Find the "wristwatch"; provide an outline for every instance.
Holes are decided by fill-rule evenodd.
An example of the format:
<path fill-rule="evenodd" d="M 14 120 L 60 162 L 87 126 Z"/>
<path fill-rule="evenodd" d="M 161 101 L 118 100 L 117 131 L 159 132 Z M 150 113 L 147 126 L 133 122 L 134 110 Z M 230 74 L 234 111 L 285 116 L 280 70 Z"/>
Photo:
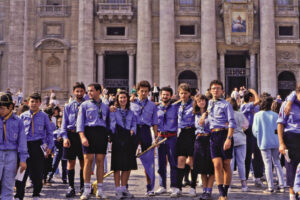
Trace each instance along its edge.
<path fill-rule="evenodd" d="M 227 136 L 227 139 L 232 140 L 232 136 Z"/>

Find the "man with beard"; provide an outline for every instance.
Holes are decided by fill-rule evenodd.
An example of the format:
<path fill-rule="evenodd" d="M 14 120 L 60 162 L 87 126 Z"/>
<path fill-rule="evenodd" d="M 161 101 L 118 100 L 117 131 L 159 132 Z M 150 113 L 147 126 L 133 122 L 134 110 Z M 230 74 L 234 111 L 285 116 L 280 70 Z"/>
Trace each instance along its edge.
<path fill-rule="evenodd" d="M 76 99 L 68 103 L 64 108 L 63 117 L 62 121 L 61 134 L 64 140 L 63 143 L 64 148 L 63 149 L 63 158 L 68 160 L 67 171 L 68 169 L 68 177 L 69 187 L 66 196 L 67 198 L 75 196 L 75 192 L 74 181 L 75 171 L 76 157 L 78 157 L 80 164 L 80 191 L 82 194 L 84 185 L 83 176 L 83 158 L 82 147 L 80 137 L 76 130 L 76 122 L 78 114 L 79 108 L 82 102 L 84 102 L 85 86 L 82 82 L 76 82 L 73 87 L 73 93 Z"/>
<path fill-rule="evenodd" d="M 176 145 L 177 139 L 177 129 L 178 125 L 177 118 L 178 108 L 180 104 L 171 104 L 171 98 L 173 94 L 172 88 L 168 87 L 163 87 L 161 90 L 161 103 L 157 106 L 158 124 L 159 140 L 166 138 L 168 139 L 158 147 L 158 154 L 159 160 L 158 158 L 159 167 L 158 171 L 160 178 L 160 182 L 159 180 L 160 188 L 154 193 L 159 195 L 167 192 L 166 187 L 166 156 L 170 165 L 171 183 L 171 196 L 175 191 L 175 189 L 177 186 L 176 180 L 177 172 L 176 173 L 177 168 Z"/>

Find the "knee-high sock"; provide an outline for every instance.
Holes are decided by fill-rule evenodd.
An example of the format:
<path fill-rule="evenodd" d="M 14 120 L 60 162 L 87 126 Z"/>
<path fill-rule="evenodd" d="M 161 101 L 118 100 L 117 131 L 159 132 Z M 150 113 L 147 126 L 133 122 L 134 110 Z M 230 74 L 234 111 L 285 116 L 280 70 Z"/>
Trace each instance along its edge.
<path fill-rule="evenodd" d="M 68 172 L 68 176 L 69 186 L 72 188 L 74 188 L 74 181 L 75 171 L 73 168 L 72 170 L 68 170 L 67 174 Z"/>
<path fill-rule="evenodd" d="M 182 181 L 185 173 L 185 169 L 183 168 L 177 168 L 177 186 L 181 191 L 182 185 Z"/>

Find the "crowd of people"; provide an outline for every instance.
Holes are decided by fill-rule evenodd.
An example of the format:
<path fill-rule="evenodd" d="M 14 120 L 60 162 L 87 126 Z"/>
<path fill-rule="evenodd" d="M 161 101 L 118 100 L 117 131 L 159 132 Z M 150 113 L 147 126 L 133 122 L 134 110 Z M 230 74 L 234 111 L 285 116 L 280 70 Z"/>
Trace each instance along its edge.
<path fill-rule="evenodd" d="M 132 90 L 130 96 L 127 91 L 119 89 L 115 95 L 110 94 L 97 83 L 90 83 L 87 88 L 82 82 L 76 82 L 73 87 L 73 94 L 66 105 L 60 108 L 53 90 L 46 102 L 47 106 L 41 111 L 42 99 L 40 93 L 34 93 L 24 100 L 21 89 L 15 97 L 9 90 L 0 94 L 0 161 L 1 200 L 24 199 L 26 182 L 29 177 L 33 187 L 32 199 L 39 199 L 43 185 L 50 185 L 60 163 L 63 183 L 69 185 L 65 198 L 77 196 L 74 182 L 76 159 L 80 162 L 80 199 L 88 199 L 93 191 L 98 198 L 106 198 L 107 191 L 103 188 L 105 172 L 107 148 L 111 144 L 111 170 L 114 176 L 116 199 L 133 198 L 128 182 L 132 170 L 137 170 L 137 157 L 140 158 L 145 170 L 146 184 L 146 191 L 145 195 L 149 197 L 169 192 L 171 197 L 182 197 L 182 187 L 190 185 L 189 196 L 195 197 L 197 178 L 200 173 L 203 191 L 200 200 L 212 199 L 212 190 L 215 182 L 219 193 L 219 200 L 227 200 L 233 172 L 237 168 L 241 185 L 241 192 L 249 192 L 247 184 L 250 172 L 253 172 L 255 186 L 263 187 L 262 179 L 265 175 L 267 187 L 263 192 L 269 194 L 285 192 L 285 188 L 289 187 L 289 200 L 298 200 L 300 192 L 300 123 L 300 82 L 283 103 L 280 97 L 273 98 L 269 93 L 263 93 L 259 96 L 255 90 L 242 87 L 239 92 L 237 87 L 228 98 L 224 99 L 223 83 L 217 80 L 213 80 L 206 94 L 196 94 L 192 97 L 192 89 L 187 83 L 181 83 L 178 87 L 178 92 L 175 96 L 171 87 L 159 87 L 155 83 L 152 88 L 148 81 L 140 81 Z M 158 147 L 158 163 L 159 187 L 155 191 L 155 158 L 154 149 Z M 167 190 L 167 164 L 170 164 L 170 190 Z M 90 179 L 96 165 L 96 181 L 93 188 Z M 25 174 L 21 180 L 15 180 L 16 172 Z M 274 183 L 273 170 L 275 171 L 278 183 Z M 143 152 L 136 157 L 138 147 Z M 286 167 L 286 181 L 282 168 Z M 153 99 L 148 97 L 151 91 Z M 14 186 L 16 191 L 14 196 Z"/>

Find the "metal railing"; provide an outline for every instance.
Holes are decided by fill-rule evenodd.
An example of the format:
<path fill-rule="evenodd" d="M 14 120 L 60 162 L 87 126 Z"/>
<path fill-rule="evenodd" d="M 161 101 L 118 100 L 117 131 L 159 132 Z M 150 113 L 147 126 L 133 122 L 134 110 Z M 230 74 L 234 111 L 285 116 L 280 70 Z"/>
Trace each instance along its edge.
<path fill-rule="evenodd" d="M 121 13 L 132 12 L 132 3 L 128 2 L 130 3 L 98 3 L 98 12 L 101 13 Z"/>
<path fill-rule="evenodd" d="M 66 17 L 71 15 L 71 6 L 65 5 L 42 5 L 38 6 L 38 12 L 39 16 L 44 17 L 54 17 L 52 16 L 59 17 Z"/>

